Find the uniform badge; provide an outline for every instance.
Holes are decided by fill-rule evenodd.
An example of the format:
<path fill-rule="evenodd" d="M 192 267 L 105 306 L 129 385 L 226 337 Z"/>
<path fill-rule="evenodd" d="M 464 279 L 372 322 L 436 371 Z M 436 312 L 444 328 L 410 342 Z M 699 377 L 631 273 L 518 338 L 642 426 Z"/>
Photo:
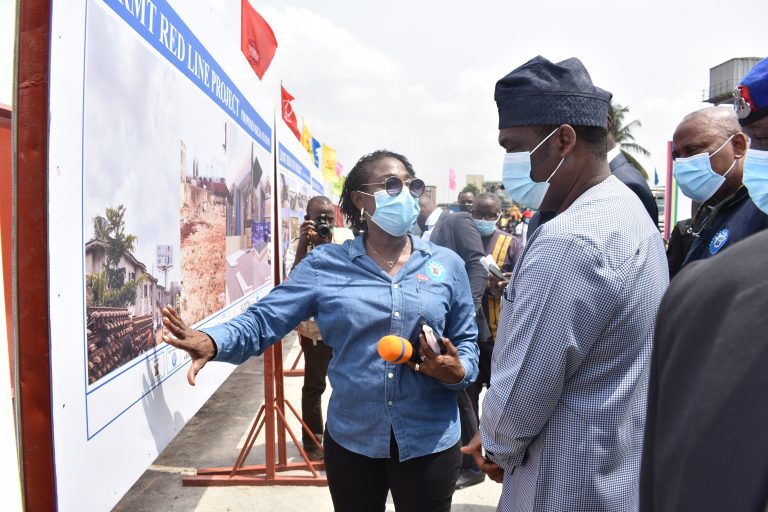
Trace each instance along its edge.
<path fill-rule="evenodd" d="M 438 281 L 444 281 L 446 274 L 446 270 L 443 264 L 437 260 L 429 260 L 425 266 L 425 270 L 428 276 Z"/>
<path fill-rule="evenodd" d="M 712 239 L 709 246 L 709 250 L 711 255 L 718 253 L 727 242 L 729 238 L 730 233 L 728 228 L 724 228 L 716 233 Z"/>

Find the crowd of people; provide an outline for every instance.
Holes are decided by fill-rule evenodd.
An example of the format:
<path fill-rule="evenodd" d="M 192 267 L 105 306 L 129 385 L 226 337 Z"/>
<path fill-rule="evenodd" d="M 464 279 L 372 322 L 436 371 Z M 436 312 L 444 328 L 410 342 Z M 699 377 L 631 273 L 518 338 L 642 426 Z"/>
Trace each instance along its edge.
<path fill-rule="evenodd" d="M 426 186 L 405 156 L 382 149 L 361 158 L 347 176 L 339 205 L 350 232 L 331 223 L 333 206 L 324 196 L 311 199 L 287 279 L 239 317 L 211 328 L 193 330 L 170 305 L 163 310 L 166 342 L 191 354 L 190 384 L 209 360 L 240 364 L 298 328 L 307 361 L 301 411 L 309 428 L 303 446 L 313 459 L 323 458 L 334 508 L 339 511 L 383 511 L 390 492 L 397 511 L 449 511 L 454 491 L 490 478 L 503 484 L 499 511 L 763 511 L 768 503 L 768 370 L 768 343 L 768 274 L 763 267 L 768 246 L 768 96 L 768 59 L 758 63 L 739 84 L 735 108 L 711 107 L 686 115 L 674 132 L 674 173 L 681 190 L 698 205 L 691 221 L 677 225 L 667 245 L 658 230 L 656 204 L 644 179 L 622 154 L 611 136 L 610 93 L 596 86 L 582 63 L 574 58 L 555 63 L 539 56 L 514 69 L 495 84 L 500 145 L 506 150 L 500 174 L 506 195 L 524 210 L 504 212 L 497 194 L 461 194 L 458 213 L 443 210 L 423 194 Z M 379 357 L 378 341 L 389 334 L 412 341 L 416 356 L 401 365 Z M 332 390 L 324 425 L 319 403 L 327 374 Z M 443 343 L 427 343 L 432 330 Z"/>

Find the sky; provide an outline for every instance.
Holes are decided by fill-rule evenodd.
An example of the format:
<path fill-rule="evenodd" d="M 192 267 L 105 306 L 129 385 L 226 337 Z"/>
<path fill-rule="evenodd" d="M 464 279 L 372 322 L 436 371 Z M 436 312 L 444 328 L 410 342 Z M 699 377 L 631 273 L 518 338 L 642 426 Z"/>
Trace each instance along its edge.
<path fill-rule="evenodd" d="M 337 156 L 348 171 L 362 155 L 383 147 L 407 155 L 420 178 L 438 187 L 438 200 L 453 200 L 455 194 L 447 192 L 448 168 L 456 169 L 460 189 L 466 174 L 483 174 L 488 179 L 500 179 L 503 153 L 497 142 L 497 115 L 493 95 L 495 81 L 538 54 L 555 61 L 578 56 L 589 71 L 595 84 L 613 93 L 615 101 L 630 108 L 629 118 L 642 121 L 635 138 L 653 154 L 651 160 L 641 160 L 652 175 L 655 167 L 663 181 L 666 167 L 666 144 L 683 115 L 704 106 L 702 95 L 709 85 L 709 68 L 735 57 L 762 57 L 768 55 L 768 40 L 764 35 L 768 3 L 754 1 L 737 9 L 709 0 L 618 2 L 590 0 L 581 1 L 517 2 L 491 0 L 476 2 L 419 1 L 357 2 L 329 0 L 320 3 L 301 0 L 275 2 L 250 0 L 272 27 L 280 45 L 263 82 L 275 104 L 279 105 L 279 81 L 295 96 L 294 109 L 317 139 L 337 149 Z M 9 37 L 14 1 L 0 0 L 0 102 L 9 103 L 12 68 L 12 44 Z M 240 0 L 207 0 L 211 12 L 220 17 L 236 49 L 239 32 Z"/>

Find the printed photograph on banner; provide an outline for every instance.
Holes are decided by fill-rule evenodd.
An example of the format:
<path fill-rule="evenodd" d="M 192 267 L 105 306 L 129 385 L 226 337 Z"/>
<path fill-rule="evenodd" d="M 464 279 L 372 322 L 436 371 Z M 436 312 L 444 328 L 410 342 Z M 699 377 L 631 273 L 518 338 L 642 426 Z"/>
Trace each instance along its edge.
<path fill-rule="evenodd" d="M 155 51 L 122 27 L 124 22 L 98 3 L 91 3 L 86 44 L 83 161 L 83 217 L 88 381 L 91 385 L 162 343 L 161 307 L 172 303 L 190 324 L 197 323 L 265 284 L 271 283 L 271 173 L 263 171 L 263 161 L 271 168 L 271 155 L 204 92 L 168 62 L 151 55 Z M 169 367 L 160 363 L 152 365 L 152 379 L 161 379 Z"/>
<path fill-rule="evenodd" d="M 281 270 L 283 279 L 288 275 L 293 263 L 300 233 L 300 228 L 305 219 L 307 205 L 310 198 L 317 195 L 323 195 L 322 186 L 318 179 L 320 175 L 316 168 L 311 169 L 301 161 L 307 161 L 306 155 L 299 156 L 286 148 L 282 143 L 278 143 L 277 151 L 278 155 L 278 188 L 277 193 L 280 198 L 280 211 L 281 225 L 279 250 L 281 254 L 282 266 Z M 292 142 L 290 143 L 301 151 L 301 147 Z"/>

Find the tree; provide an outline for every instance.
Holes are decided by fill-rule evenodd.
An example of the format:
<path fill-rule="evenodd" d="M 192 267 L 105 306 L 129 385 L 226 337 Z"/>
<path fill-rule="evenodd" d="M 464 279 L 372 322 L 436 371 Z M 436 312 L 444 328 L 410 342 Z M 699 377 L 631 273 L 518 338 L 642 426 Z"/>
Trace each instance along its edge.
<path fill-rule="evenodd" d="M 126 269 L 120 266 L 120 261 L 124 254 L 129 253 L 134 249 L 137 238 L 134 234 L 125 234 L 124 217 L 126 209 L 120 204 L 117 208 L 106 208 L 106 219 L 98 217 L 94 220 L 97 237 L 104 243 L 106 256 L 103 271 L 94 275 L 87 276 L 87 285 L 91 293 L 91 306 L 125 307 L 136 302 L 136 287 L 146 279 L 144 275 L 126 282 Z"/>
<path fill-rule="evenodd" d="M 460 194 L 467 192 L 469 192 L 476 196 L 480 194 L 480 191 L 477 186 L 471 183 L 469 183 L 461 190 Z"/>
<path fill-rule="evenodd" d="M 636 119 L 627 123 L 625 120 L 629 112 L 629 107 L 615 103 L 611 104 L 613 123 L 613 127 L 612 134 L 615 141 L 626 158 L 633 165 L 639 170 L 647 181 L 648 175 L 646 171 L 636 158 L 635 155 L 647 158 L 651 156 L 650 152 L 636 142 L 633 132 L 636 128 L 640 128 L 642 125 L 640 121 Z"/>

